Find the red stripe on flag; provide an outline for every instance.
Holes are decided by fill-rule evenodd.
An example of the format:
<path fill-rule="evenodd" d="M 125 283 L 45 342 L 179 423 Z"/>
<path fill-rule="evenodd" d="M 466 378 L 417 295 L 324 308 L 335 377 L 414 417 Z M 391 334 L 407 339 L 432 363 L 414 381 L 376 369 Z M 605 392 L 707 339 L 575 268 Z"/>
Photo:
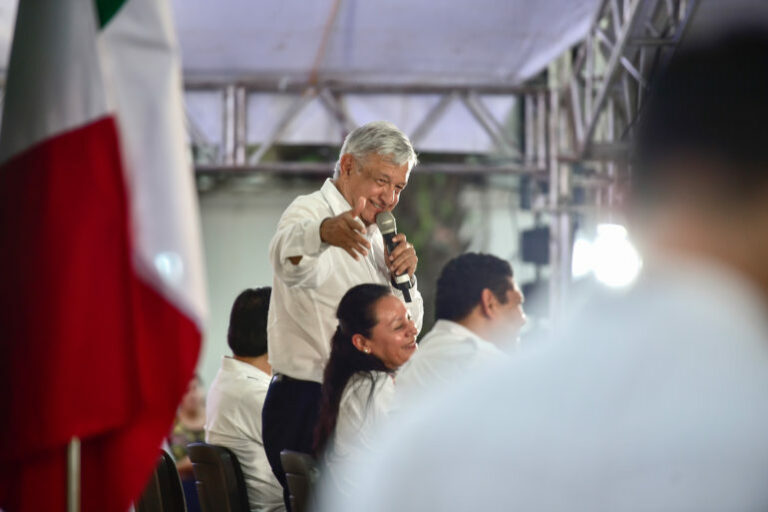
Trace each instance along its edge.
<path fill-rule="evenodd" d="M 137 276 L 133 266 L 129 209 L 114 119 L 107 118 L 47 140 L 13 159 L 0 169 L 0 238 L 3 242 L 0 279 L 0 321 L 3 343 L 0 380 L 4 398 L 0 410 L 9 411 L 0 440 L 0 459 L 3 469 L 15 464 L 0 480 L 8 485 L 7 510 L 39 510 L 64 496 L 63 447 L 74 434 L 83 441 L 83 510 L 125 510 L 130 500 L 140 492 L 156 461 L 158 446 L 169 429 L 178 403 L 192 375 L 199 351 L 200 334 L 193 322 Z"/>

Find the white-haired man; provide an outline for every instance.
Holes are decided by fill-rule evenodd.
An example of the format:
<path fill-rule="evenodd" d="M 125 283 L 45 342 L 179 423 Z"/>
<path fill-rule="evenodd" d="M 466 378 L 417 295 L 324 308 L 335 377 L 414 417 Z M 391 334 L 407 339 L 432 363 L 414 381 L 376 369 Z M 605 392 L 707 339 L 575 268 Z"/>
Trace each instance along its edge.
<path fill-rule="evenodd" d="M 423 306 L 414 278 L 418 259 L 413 247 L 402 233 L 395 237 L 396 248 L 389 255 L 375 221 L 380 212 L 392 210 L 397 204 L 417 158 L 409 139 L 391 123 L 378 121 L 366 124 L 351 132 L 343 144 L 333 178 L 326 181 L 319 191 L 296 198 L 282 215 L 270 247 L 270 257 L 275 275 L 268 324 L 268 336 L 270 363 L 275 372 L 263 409 L 263 433 L 265 447 L 271 466 L 285 488 L 286 484 L 280 461 L 280 451 L 285 449 L 310 452 L 319 403 L 324 368 L 330 353 L 330 340 L 336 328 L 335 312 L 340 299 L 349 288 L 362 283 L 391 284 L 393 277 L 407 273 L 411 279 L 410 301 L 405 304 L 419 330 L 422 324 Z M 402 292 L 393 286 L 393 293 L 402 299 Z"/>

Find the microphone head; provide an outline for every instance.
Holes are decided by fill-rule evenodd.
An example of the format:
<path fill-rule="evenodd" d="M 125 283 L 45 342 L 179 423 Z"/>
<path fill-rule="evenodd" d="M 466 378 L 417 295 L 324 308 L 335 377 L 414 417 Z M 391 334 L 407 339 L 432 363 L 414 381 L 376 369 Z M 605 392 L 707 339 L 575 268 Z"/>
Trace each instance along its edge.
<path fill-rule="evenodd" d="M 387 211 L 383 211 L 376 215 L 376 223 L 380 230 L 382 234 L 396 233 L 396 224 L 395 219 L 391 212 Z"/>

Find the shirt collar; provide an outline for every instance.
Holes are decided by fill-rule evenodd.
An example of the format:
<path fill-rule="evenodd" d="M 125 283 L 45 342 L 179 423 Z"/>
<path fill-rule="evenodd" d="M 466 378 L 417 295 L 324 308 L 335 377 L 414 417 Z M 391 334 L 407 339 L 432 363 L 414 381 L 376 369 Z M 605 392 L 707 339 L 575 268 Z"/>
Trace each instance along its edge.
<path fill-rule="evenodd" d="M 336 216 L 350 210 L 352 207 L 333 182 L 331 178 L 327 178 L 320 190 L 323 197 L 331 208 L 333 215 Z M 366 230 L 369 237 L 379 229 L 375 222 L 366 228 Z"/>
<path fill-rule="evenodd" d="M 490 344 L 490 342 L 482 338 L 469 329 L 453 321 L 442 319 L 438 319 L 431 330 L 438 333 L 441 332 L 449 333 L 457 336 L 469 338 L 480 342 L 484 344 Z"/>
<path fill-rule="evenodd" d="M 240 361 L 229 356 L 224 356 L 222 359 L 222 368 L 225 372 L 241 375 L 245 377 L 258 379 L 260 380 L 269 379 L 270 376 L 258 368 L 250 364 Z"/>
<path fill-rule="evenodd" d="M 321 189 L 321 193 L 331 208 L 333 215 L 338 215 L 351 209 L 351 206 L 338 189 L 332 180 L 333 179 L 327 178 Z"/>

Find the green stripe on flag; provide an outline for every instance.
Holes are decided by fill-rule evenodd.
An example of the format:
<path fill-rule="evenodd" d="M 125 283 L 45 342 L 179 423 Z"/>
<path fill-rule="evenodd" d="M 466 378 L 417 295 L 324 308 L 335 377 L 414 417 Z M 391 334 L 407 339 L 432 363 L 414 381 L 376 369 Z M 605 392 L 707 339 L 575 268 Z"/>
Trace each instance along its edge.
<path fill-rule="evenodd" d="M 126 1 L 127 0 L 95 0 L 97 10 L 100 24 L 100 28 L 104 28 Z"/>

